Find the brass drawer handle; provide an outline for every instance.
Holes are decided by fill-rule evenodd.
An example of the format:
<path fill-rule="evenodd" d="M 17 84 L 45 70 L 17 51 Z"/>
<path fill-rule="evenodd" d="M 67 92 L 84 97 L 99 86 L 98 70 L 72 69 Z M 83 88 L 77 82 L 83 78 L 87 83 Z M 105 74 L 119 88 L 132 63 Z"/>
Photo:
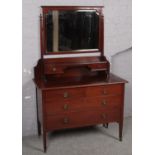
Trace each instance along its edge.
<path fill-rule="evenodd" d="M 63 120 L 64 125 L 65 124 L 68 124 L 69 122 L 69 120 L 66 116 Z"/>
<path fill-rule="evenodd" d="M 104 99 L 101 103 L 102 106 L 105 106 L 107 103 Z"/>
<path fill-rule="evenodd" d="M 54 71 L 55 73 L 56 69 L 55 67 L 54 67 L 52 67 L 52 71 Z"/>
<path fill-rule="evenodd" d="M 69 96 L 68 92 L 65 92 L 64 94 L 64 98 L 67 98 Z"/>
<path fill-rule="evenodd" d="M 105 95 L 108 94 L 105 88 L 103 91 L 104 96 Z"/>
<path fill-rule="evenodd" d="M 68 104 L 66 104 L 63 106 L 64 110 L 68 110 L 69 107 Z"/>
<path fill-rule="evenodd" d="M 104 120 L 106 118 L 106 114 L 101 114 L 101 116 Z"/>

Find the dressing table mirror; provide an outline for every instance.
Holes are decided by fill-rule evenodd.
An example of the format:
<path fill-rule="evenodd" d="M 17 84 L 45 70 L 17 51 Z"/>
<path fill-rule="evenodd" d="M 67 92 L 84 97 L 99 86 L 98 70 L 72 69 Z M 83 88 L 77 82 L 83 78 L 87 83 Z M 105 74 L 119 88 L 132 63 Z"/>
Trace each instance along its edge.
<path fill-rule="evenodd" d="M 43 142 L 44 152 L 46 152 L 46 141 L 47 133 L 53 131 L 63 129 L 73 128 L 103 124 L 104 127 L 108 127 L 108 124 L 112 122 L 117 122 L 119 125 L 119 139 L 122 140 L 123 117 L 124 97 L 124 86 L 127 81 L 117 76 L 110 73 L 110 64 L 104 54 L 104 17 L 103 12 L 104 10 L 102 6 L 41 6 L 42 12 L 40 16 L 40 41 L 41 57 L 34 69 L 34 81 L 36 88 L 37 115 L 38 135 L 43 134 Z"/>
<path fill-rule="evenodd" d="M 103 50 L 103 20 L 102 7 L 60 7 L 42 6 L 43 14 L 40 15 L 41 35 L 42 50 L 43 54 L 60 54 L 73 53 L 96 52 L 100 52 L 100 54 Z"/>
<path fill-rule="evenodd" d="M 61 52 L 59 53 L 66 52 L 74 52 L 95 51 L 99 51 L 99 15 L 96 10 L 81 10 L 77 9 L 79 10 L 59 11 L 58 10 L 52 11 L 48 11 L 48 12 L 45 16 L 45 28 L 46 41 L 45 43 L 46 45 L 45 50 L 46 48 L 46 53 L 50 53 Z"/>

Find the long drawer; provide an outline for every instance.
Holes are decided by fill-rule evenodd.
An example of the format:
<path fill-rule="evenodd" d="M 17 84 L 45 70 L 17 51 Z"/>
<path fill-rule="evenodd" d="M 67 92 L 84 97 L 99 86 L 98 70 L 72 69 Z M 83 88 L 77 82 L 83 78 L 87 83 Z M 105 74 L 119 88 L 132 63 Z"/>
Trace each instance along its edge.
<path fill-rule="evenodd" d="M 49 90 L 45 92 L 45 98 L 44 98 L 46 103 L 52 103 L 52 101 L 66 101 L 70 99 L 74 99 L 74 100 L 78 98 L 87 97 L 91 97 L 106 96 L 110 96 L 121 95 L 123 92 L 123 86 L 121 85 L 116 84 L 114 85 L 109 85 L 95 86 L 89 87 L 75 88 L 71 88 L 55 90 Z"/>
<path fill-rule="evenodd" d="M 46 114 L 47 115 L 52 115 L 59 114 L 67 112 L 75 111 L 79 111 L 95 109 L 105 109 L 109 110 L 112 109 L 119 108 L 121 103 L 121 96 L 117 96 L 109 97 L 111 96 L 106 96 L 104 97 L 95 97 L 85 98 L 73 99 L 61 101 L 62 100 L 48 102 L 45 104 Z"/>
<path fill-rule="evenodd" d="M 47 116 L 46 119 L 46 124 L 47 130 L 60 129 L 71 128 L 83 126 L 87 126 L 92 125 L 106 123 L 113 122 L 117 122 L 120 118 L 120 111 L 118 110 L 104 111 L 106 110 L 99 110 L 97 111 L 93 110 L 91 111 L 75 112 L 71 113 L 58 115 L 52 116 Z"/>

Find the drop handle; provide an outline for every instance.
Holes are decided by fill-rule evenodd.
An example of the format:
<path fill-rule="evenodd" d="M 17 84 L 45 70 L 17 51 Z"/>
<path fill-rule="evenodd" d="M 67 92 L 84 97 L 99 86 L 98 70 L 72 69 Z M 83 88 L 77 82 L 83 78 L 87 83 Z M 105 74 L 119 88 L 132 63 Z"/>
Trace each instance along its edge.
<path fill-rule="evenodd" d="M 66 116 L 63 120 L 64 125 L 65 124 L 68 124 L 69 122 L 69 120 Z"/>
<path fill-rule="evenodd" d="M 54 67 L 52 67 L 52 71 L 54 71 L 55 73 L 56 69 L 55 67 Z"/>
<path fill-rule="evenodd" d="M 69 106 L 68 104 L 64 104 L 63 108 L 64 110 L 68 110 Z"/>
<path fill-rule="evenodd" d="M 107 103 L 104 99 L 101 103 L 102 106 L 105 106 Z"/>
<path fill-rule="evenodd" d="M 65 92 L 63 96 L 65 97 L 63 98 L 67 98 L 69 96 L 68 92 Z"/>
<path fill-rule="evenodd" d="M 103 92 L 104 95 L 108 94 L 106 89 L 104 89 Z"/>

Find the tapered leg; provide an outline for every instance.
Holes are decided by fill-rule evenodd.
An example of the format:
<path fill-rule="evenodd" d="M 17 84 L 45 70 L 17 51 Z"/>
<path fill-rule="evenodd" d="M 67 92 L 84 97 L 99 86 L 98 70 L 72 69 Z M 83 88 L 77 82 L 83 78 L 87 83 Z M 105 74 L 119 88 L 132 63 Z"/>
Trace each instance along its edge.
<path fill-rule="evenodd" d="M 120 122 L 119 125 L 119 140 L 122 141 L 122 135 L 123 127 L 123 123 Z"/>
<path fill-rule="evenodd" d="M 39 119 L 38 105 L 38 98 L 37 87 L 36 90 L 36 103 L 37 117 L 37 122 L 38 132 L 38 136 L 42 135 L 41 134 L 41 125 Z"/>
<path fill-rule="evenodd" d="M 42 135 L 41 134 L 41 125 L 39 121 L 37 121 L 38 131 L 38 136 Z"/>
<path fill-rule="evenodd" d="M 43 131 L 43 147 L 45 153 L 46 151 L 46 133 L 47 132 Z"/>

